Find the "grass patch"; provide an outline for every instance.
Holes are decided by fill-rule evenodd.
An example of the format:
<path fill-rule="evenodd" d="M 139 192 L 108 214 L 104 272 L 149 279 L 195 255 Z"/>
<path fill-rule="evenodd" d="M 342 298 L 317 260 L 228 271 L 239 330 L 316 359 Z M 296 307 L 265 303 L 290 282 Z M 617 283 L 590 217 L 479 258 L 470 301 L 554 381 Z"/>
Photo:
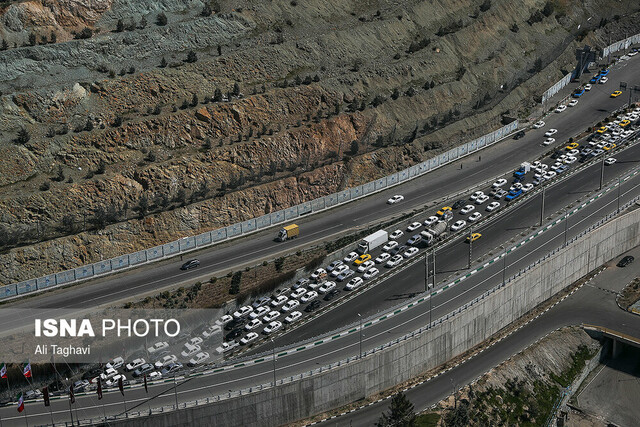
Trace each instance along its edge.
<path fill-rule="evenodd" d="M 426 414 L 417 415 L 415 425 L 417 427 L 436 427 L 441 417 L 438 413 L 428 413 Z"/>

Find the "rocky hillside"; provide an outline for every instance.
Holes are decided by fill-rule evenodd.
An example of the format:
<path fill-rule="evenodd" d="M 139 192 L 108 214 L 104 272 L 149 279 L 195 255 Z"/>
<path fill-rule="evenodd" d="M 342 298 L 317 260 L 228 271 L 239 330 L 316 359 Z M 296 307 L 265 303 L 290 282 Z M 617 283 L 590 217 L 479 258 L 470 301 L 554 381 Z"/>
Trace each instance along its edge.
<path fill-rule="evenodd" d="M 37 0 L 0 3 L 0 210 L 0 283 L 5 284 L 130 252 L 274 211 L 373 179 L 424 160 L 453 145 L 499 127 L 505 117 L 528 116 L 543 90 L 574 66 L 574 49 L 586 43 L 601 48 L 608 40 L 639 32 L 638 6 L 610 0 L 525 0 L 517 3 L 504 0 L 347 1 L 341 0 L 203 1 L 197 0 Z"/>

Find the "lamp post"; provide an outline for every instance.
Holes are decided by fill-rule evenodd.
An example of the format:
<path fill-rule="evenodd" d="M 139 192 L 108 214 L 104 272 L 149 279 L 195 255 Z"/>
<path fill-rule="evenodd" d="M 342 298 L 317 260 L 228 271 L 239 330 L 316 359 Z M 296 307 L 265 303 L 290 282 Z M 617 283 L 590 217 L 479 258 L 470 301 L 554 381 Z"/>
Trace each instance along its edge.
<path fill-rule="evenodd" d="M 618 187 L 617 204 L 617 213 L 621 212 L 620 211 L 620 196 L 621 188 L 620 190 L 621 184 L 621 179 L 619 176 L 618 181 Z"/>
<path fill-rule="evenodd" d="M 542 191 L 541 209 L 540 220 L 540 227 L 542 227 L 544 218 L 544 209 L 545 195 L 546 187 L 543 186 Z"/>
<path fill-rule="evenodd" d="M 357 313 L 359 320 L 359 356 L 361 359 L 362 355 L 362 318 L 360 313 Z"/>
<path fill-rule="evenodd" d="M 276 363 L 275 348 L 275 344 L 273 338 L 271 338 L 272 347 L 272 351 L 273 369 L 273 379 L 274 389 L 276 386 Z"/>
<path fill-rule="evenodd" d="M 568 224 L 569 213 L 567 212 L 566 216 L 565 217 L 565 223 L 564 240 L 564 246 L 568 245 L 567 244 L 567 240 Z"/>

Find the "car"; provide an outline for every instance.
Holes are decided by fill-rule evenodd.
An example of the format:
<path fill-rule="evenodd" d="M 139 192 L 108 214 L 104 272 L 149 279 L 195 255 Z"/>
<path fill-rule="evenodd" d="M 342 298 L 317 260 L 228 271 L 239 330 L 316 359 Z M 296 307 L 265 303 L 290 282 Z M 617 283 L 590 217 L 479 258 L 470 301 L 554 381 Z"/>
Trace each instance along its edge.
<path fill-rule="evenodd" d="M 189 366 L 196 366 L 205 362 L 210 358 L 210 356 L 208 352 L 201 352 L 197 354 L 189 361 Z"/>
<path fill-rule="evenodd" d="M 400 202 L 404 200 L 404 196 L 400 195 L 395 195 L 388 199 L 387 203 L 390 204 L 395 204 Z"/>
<path fill-rule="evenodd" d="M 603 77 L 597 82 L 600 84 L 604 84 L 608 81 L 608 77 Z"/>
<path fill-rule="evenodd" d="M 483 235 L 480 233 L 472 233 L 471 236 L 467 236 L 467 237 L 465 241 L 468 243 L 473 242 L 479 239 Z"/>
<path fill-rule="evenodd" d="M 462 220 L 457 220 L 451 227 L 451 231 L 455 231 L 454 232 L 459 230 L 466 226 L 466 221 Z"/>
<path fill-rule="evenodd" d="M 634 261 L 634 257 L 632 256 L 625 256 L 618 262 L 617 266 L 620 267 L 625 267 Z"/>
<path fill-rule="evenodd" d="M 208 339 L 216 335 L 221 333 L 222 329 L 219 325 L 214 324 L 207 327 L 202 333 L 203 337 L 206 339 Z"/>
<path fill-rule="evenodd" d="M 338 289 L 334 289 L 326 293 L 323 299 L 326 301 L 329 301 L 335 297 L 341 291 Z"/>
<path fill-rule="evenodd" d="M 549 137 L 553 136 L 554 135 L 558 132 L 557 129 L 550 129 L 546 132 L 545 132 L 544 136 Z"/>
<path fill-rule="evenodd" d="M 485 195 L 482 195 L 475 200 L 475 204 L 479 205 L 482 204 L 488 200 L 489 200 L 489 196 Z"/>
<path fill-rule="evenodd" d="M 460 213 L 464 215 L 465 215 L 475 210 L 475 206 L 473 205 L 467 205 L 462 209 L 461 209 Z"/>
<path fill-rule="evenodd" d="M 163 357 L 154 363 L 154 365 L 158 370 L 162 369 L 166 367 L 172 363 L 175 363 L 177 360 L 177 356 L 176 356 L 172 354 L 171 355 L 167 355 Z"/>
<path fill-rule="evenodd" d="M 267 305 L 271 302 L 271 298 L 267 296 L 264 296 L 254 301 L 251 305 L 254 309 L 258 308 L 259 307 Z"/>
<path fill-rule="evenodd" d="M 593 156 L 595 157 L 604 153 L 605 151 L 602 149 L 596 149 L 595 151 L 594 149 Z"/>
<path fill-rule="evenodd" d="M 509 193 L 505 190 L 501 189 L 497 191 L 496 192 L 494 198 L 496 199 L 500 199 L 508 194 Z"/>
<path fill-rule="evenodd" d="M 336 280 L 340 282 L 341 282 L 354 275 L 355 273 L 355 271 L 350 269 L 347 269 L 339 275 L 337 276 Z"/>
<path fill-rule="evenodd" d="M 247 317 L 253 310 L 253 307 L 249 306 L 243 306 L 233 313 L 234 318 L 238 319 L 243 317 Z"/>
<path fill-rule="evenodd" d="M 353 290 L 363 284 L 363 279 L 359 277 L 355 277 L 352 279 L 346 284 L 345 289 L 346 290 Z"/>
<path fill-rule="evenodd" d="M 525 136 L 525 132 L 522 130 L 518 132 L 513 136 L 514 141 L 520 139 Z"/>
<path fill-rule="evenodd" d="M 105 381 L 105 385 L 108 387 L 114 387 L 119 385 L 121 379 L 124 385 L 127 380 L 125 375 L 123 374 L 118 374 L 112 378 Z"/>
<path fill-rule="evenodd" d="M 545 126 L 545 122 L 543 121 L 539 121 L 537 122 L 533 125 L 533 129 L 534 128 L 536 129 L 541 128 Z"/>
<path fill-rule="evenodd" d="M 555 138 L 547 138 L 543 141 L 543 145 L 547 146 L 548 145 L 555 143 Z"/>
<path fill-rule="evenodd" d="M 371 260 L 371 255 L 367 253 L 360 256 L 354 261 L 354 264 L 359 265 L 360 265 L 370 260 Z"/>
<path fill-rule="evenodd" d="M 398 254 L 399 255 L 395 255 L 389 259 L 385 265 L 386 267 L 391 268 L 396 266 L 400 264 L 403 260 L 404 259 L 403 256 Z"/>
<path fill-rule="evenodd" d="M 592 85 L 590 84 L 586 84 L 584 87 L 585 91 L 590 91 L 592 89 Z"/>
<path fill-rule="evenodd" d="M 505 201 L 510 201 L 518 197 L 523 194 L 523 192 L 520 188 L 519 190 L 512 191 L 505 197 Z"/>
<path fill-rule="evenodd" d="M 594 84 L 599 82 L 600 78 L 600 76 L 599 75 L 595 75 L 588 81 L 593 84 Z"/>
<path fill-rule="evenodd" d="M 479 197 L 484 195 L 484 192 L 482 191 L 476 191 L 470 196 L 470 200 L 473 201 L 474 201 Z"/>
<path fill-rule="evenodd" d="M 556 113 L 560 113 L 566 110 L 567 108 L 567 106 L 565 105 L 559 105 L 555 110 Z"/>
<path fill-rule="evenodd" d="M 336 260 L 332 262 L 326 267 L 326 271 L 328 272 L 331 272 L 338 267 L 344 264 L 342 260 Z"/>
<path fill-rule="evenodd" d="M 279 330 L 282 328 L 282 323 L 279 321 L 273 321 L 266 326 L 263 331 L 264 334 L 270 334 Z"/>
<path fill-rule="evenodd" d="M 146 362 L 144 358 L 138 358 L 127 364 L 125 368 L 126 371 L 132 371 L 145 364 Z"/>
<path fill-rule="evenodd" d="M 151 354 L 155 353 L 161 350 L 163 350 L 169 347 L 169 344 L 166 342 L 157 342 L 159 343 L 155 343 L 152 347 L 150 347 L 146 350 Z"/>
<path fill-rule="evenodd" d="M 217 347 L 216 350 L 217 353 L 220 354 L 226 353 L 232 350 L 236 347 L 239 346 L 239 343 L 235 341 L 229 341 L 221 343 L 221 346 Z M 165 375 L 164 370 L 163 371 L 163 375 Z"/>
<path fill-rule="evenodd" d="M 419 249 L 414 247 L 410 247 L 412 248 L 408 248 L 403 254 L 404 258 L 409 258 L 415 255 L 419 252 Z"/>
<path fill-rule="evenodd" d="M 253 319 L 245 325 L 245 330 L 250 331 L 256 329 L 264 324 L 258 319 Z"/>
<path fill-rule="evenodd" d="M 216 322 L 216 323 L 220 325 L 220 326 L 224 326 L 230 322 L 234 320 L 233 316 L 228 314 L 224 315 Z"/>
<path fill-rule="evenodd" d="M 599 75 L 601 76 L 605 76 L 609 74 L 610 70 L 608 69 L 604 69 L 600 71 Z"/>
<path fill-rule="evenodd" d="M 611 93 L 610 97 L 615 98 L 621 95 L 622 95 L 622 91 L 618 90 L 617 90 L 612 93 Z"/>
<path fill-rule="evenodd" d="M 263 306 L 259 307 L 251 313 L 250 312 L 249 318 L 252 319 L 256 319 L 260 318 L 266 314 L 271 310 L 270 307 L 266 306 Z M 298 292 L 301 289 L 305 292 L 307 292 L 305 288 L 300 288 L 297 290 L 292 292 Z M 293 293 L 292 294 L 293 297 Z"/>
<path fill-rule="evenodd" d="M 467 203 L 467 201 L 463 199 L 459 199 L 461 200 L 457 200 L 452 206 L 452 209 L 455 210 L 459 209 Z M 432 218 L 436 218 L 436 220 L 439 218 L 435 217 L 429 217 Z M 427 225 L 426 223 L 425 225 Z"/>
<path fill-rule="evenodd" d="M 389 238 L 393 240 L 396 240 L 403 236 L 404 233 L 400 230 L 396 230 L 389 234 Z"/>
<path fill-rule="evenodd" d="M 436 217 L 437 215 L 440 219 L 441 218 L 445 216 L 447 212 L 451 212 L 452 210 L 452 208 L 448 206 L 445 206 L 440 209 L 440 210 L 436 212 Z"/>
<path fill-rule="evenodd" d="M 573 142 L 569 144 L 564 148 L 568 151 L 570 150 L 577 149 L 579 146 L 579 144 L 575 142 Z"/>
<path fill-rule="evenodd" d="M 619 124 L 620 127 L 624 127 L 628 126 L 631 122 L 630 120 L 622 120 Z"/>
<path fill-rule="evenodd" d="M 478 220 L 482 217 L 482 214 L 480 212 L 476 212 L 474 213 L 468 217 L 468 221 L 470 222 L 474 222 Z"/>
<path fill-rule="evenodd" d="M 331 276 L 336 277 L 340 276 L 341 274 L 350 269 L 349 266 L 345 265 L 346 264 L 342 264 L 336 268 L 331 272 Z"/>
<path fill-rule="evenodd" d="M 318 290 L 319 293 L 324 294 L 336 288 L 336 283 L 331 281 L 327 281 L 329 282 L 325 282 Z"/>
<path fill-rule="evenodd" d="M 187 261 L 179 268 L 182 270 L 187 270 L 189 269 L 198 267 L 200 265 L 200 261 L 197 259 L 192 259 Z"/>
<path fill-rule="evenodd" d="M 577 105 L 578 104 L 578 100 L 576 99 L 572 99 L 574 100 L 571 100 L 568 104 L 569 107 L 573 107 Z"/>
<path fill-rule="evenodd" d="M 584 148 L 584 149 L 580 151 L 580 155 L 585 156 L 586 156 L 593 152 L 593 149 L 589 148 Z"/>
<path fill-rule="evenodd" d="M 112 368 L 107 368 L 104 372 L 99 375 L 100 380 L 105 381 L 117 375 L 118 375 L 118 371 Z M 139 366 L 143 365 L 141 364 L 142 365 L 137 365 Z"/>
<path fill-rule="evenodd" d="M 494 201 L 487 206 L 485 210 L 488 212 L 491 212 L 499 208 L 500 207 L 500 203 Z"/>
<path fill-rule="evenodd" d="M 387 260 L 391 258 L 391 255 L 389 253 L 383 252 L 375 259 L 375 263 L 378 264 L 385 263 Z"/>
<path fill-rule="evenodd" d="M 526 193 L 534 188 L 534 185 L 531 183 L 530 183 L 523 185 L 522 190 L 522 191 Z"/>
<path fill-rule="evenodd" d="M 107 363 L 105 367 L 107 368 L 118 369 L 124 366 L 125 360 L 121 357 L 116 357 Z"/>
<path fill-rule="evenodd" d="M 85 379 L 83 380 L 79 380 L 75 382 L 74 381 L 73 387 L 75 392 L 83 392 L 90 384 L 91 383 L 87 380 Z"/>
<path fill-rule="evenodd" d="M 595 131 L 598 132 L 596 133 L 603 134 L 608 131 L 608 127 L 607 126 L 603 126 L 599 128 Z"/>
<path fill-rule="evenodd" d="M 508 181 L 506 179 L 502 178 L 501 178 L 492 184 L 492 188 L 499 188 L 507 184 Z"/>
<path fill-rule="evenodd" d="M 616 159 L 612 157 L 610 157 L 604 160 L 605 165 L 611 165 L 615 163 L 616 161 Z"/>
<path fill-rule="evenodd" d="M 259 337 L 258 333 L 254 332 L 250 332 L 244 337 L 240 340 L 240 344 L 242 345 L 246 345 L 251 342 L 255 340 Z"/>
<path fill-rule="evenodd" d="M 439 218 L 435 216 L 431 216 L 428 218 L 422 223 L 427 227 L 435 223 L 439 220 Z"/>
<path fill-rule="evenodd" d="M 278 318 L 281 314 L 280 312 L 276 310 L 273 310 L 263 317 L 263 322 L 266 324 L 271 322 Z M 314 291 L 308 291 L 311 292 L 316 292 Z"/>
<path fill-rule="evenodd" d="M 407 231 L 411 232 L 416 230 L 423 226 L 422 225 L 420 222 L 413 222 L 407 227 Z"/>
<path fill-rule="evenodd" d="M 407 245 L 411 246 L 415 246 L 421 243 L 423 239 L 421 235 L 417 234 L 415 235 L 414 235 L 407 241 Z"/>
<path fill-rule="evenodd" d="M 312 280 L 318 280 L 324 277 L 326 277 L 327 272 L 326 271 L 324 268 L 319 268 L 313 272 L 310 277 L 311 277 Z"/>
<path fill-rule="evenodd" d="M 168 375 L 168 374 L 176 372 L 182 369 L 183 369 L 183 365 L 179 362 L 175 362 L 168 365 L 163 369 L 162 368 L 161 374 L 164 376 Z M 222 353 L 222 352 L 223 351 L 219 352 Z"/>
<path fill-rule="evenodd" d="M 616 144 L 612 143 L 606 143 L 602 148 L 606 151 L 610 150 L 616 147 Z"/>
<path fill-rule="evenodd" d="M 321 301 L 317 300 L 315 300 L 313 301 L 304 308 L 305 312 L 311 312 L 315 310 L 320 307 L 321 303 Z"/>
<path fill-rule="evenodd" d="M 189 357 L 195 354 L 196 354 L 202 350 L 200 346 L 198 345 L 191 346 L 187 344 L 186 346 L 185 344 L 185 350 L 181 352 L 182 357 Z M 234 335 L 239 336 L 243 333 L 239 330 L 235 330 L 231 332 L 233 333 L 228 334 L 227 336 L 228 338 L 230 334 L 236 334 Z"/>
<path fill-rule="evenodd" d="M 403 252 L 407 249 L 407 245 L 401 245 L 393 249 L 389 252 L 392 256 Z"/>
<path fill-rule="evenodd" d="M 364 272 L 375 265 L 375 262 L 372 260 L 368 260 L 359 266 L 357 270 L 358 272 L 362 273 Z"/>
<path fill-rule="evenodd" d="M 133 372 L 133 377 L 140 377 L 154 370 L 155 370 L 155 368 L 153 364 L 147 363 L 143 365 L 142 365 L 137 369 Z"/>
<path fill-rule="evenodd" d="M 314 291 L 310 291 L 308 292 L 300 298 L 300 301 L 303 303 L 307 303 L 317 298 L 318 296 L 318 292 Z"/>
<path fill-rule="evenodd" d="M 348 255 L 343 258 L 343 261 L 346 263 L 350 263 L 354 261 L 360 255 L 356 252 L 350 252 Z"/>
<path fill-rule="evenodd" d="M 247 320 L 244 318 L 238 318 L 240 319 L 235 319 L 224 326 L 225 330 L 229 331 L 238 327 L 244 326 Z"/>
<path fill-rule="evenodd" d="M 290 324 L 298 320 L 302 317 L 302 313 L 299 311 L 294 311 L 290 313 L 284 320 L 285 323 Z"/>
<path fill-rule="evenodd" d="M 376 276 L 379 272 L 380 271 L 376 268 L 375 267 L 368 269 L 363 275 L 363 279 L 367 280 L 372 278 Z M 417 248 L 413 248 L 411 249 L 415 249 Z"/>

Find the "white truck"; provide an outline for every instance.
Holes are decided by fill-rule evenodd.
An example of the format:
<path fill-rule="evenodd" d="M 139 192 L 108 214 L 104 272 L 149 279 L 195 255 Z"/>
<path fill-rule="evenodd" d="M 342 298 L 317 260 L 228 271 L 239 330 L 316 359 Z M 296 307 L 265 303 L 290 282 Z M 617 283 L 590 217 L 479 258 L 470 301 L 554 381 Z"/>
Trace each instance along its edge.
<path fill-rule="evenodd" d="M 359 244 L 357 250 L 360 254 L 364 254 L 369 252 L 376 248 L 385 244 L 388 242 L 388 233 L 384 230 L 380 230 L 370 235 L 365 237 Z"/>
<path fill-rule="evenodd" d="M 433 226 L 427 230 L 420 233 L 427 245 L 430 245 L 436 241 L 446 237 L 447 223 L 446 221 L 438 221 L 437 223 L 433 224 Z"/>

